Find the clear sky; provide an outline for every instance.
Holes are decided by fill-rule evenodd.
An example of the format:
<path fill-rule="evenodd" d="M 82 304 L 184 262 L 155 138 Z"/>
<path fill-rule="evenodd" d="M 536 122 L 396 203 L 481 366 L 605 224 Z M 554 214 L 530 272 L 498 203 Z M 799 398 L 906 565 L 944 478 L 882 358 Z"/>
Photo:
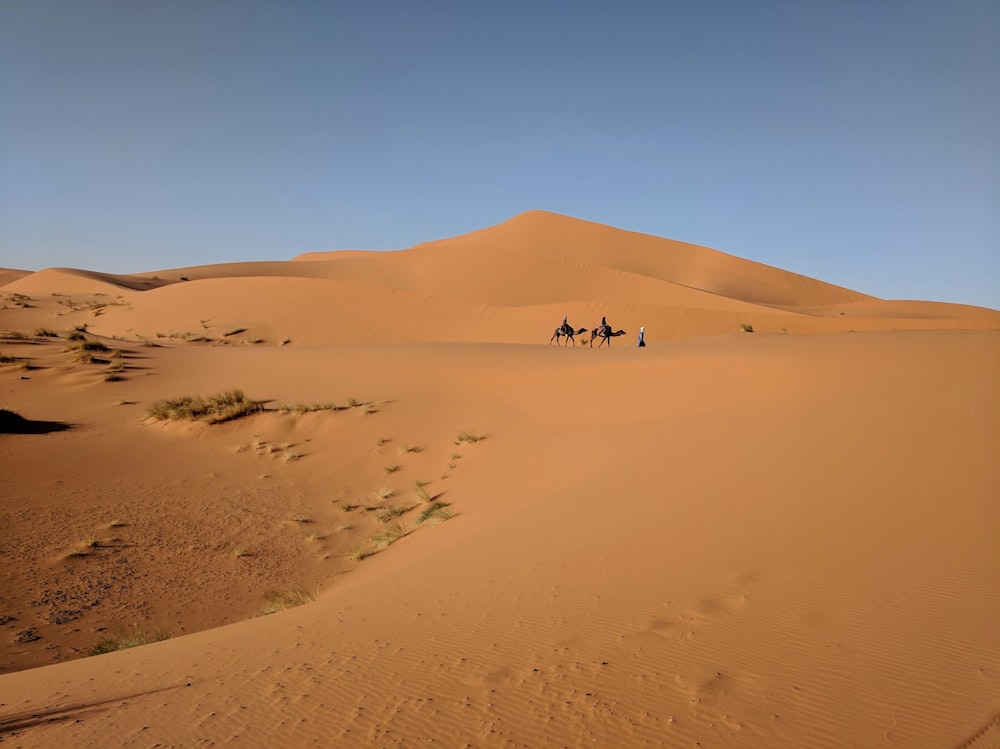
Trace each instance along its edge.
<path fill-rule="evenodd" d="M 703 245 L 880 296 L 962 302 L 1000 308 L 1000 4 L 995 0 L 504 0 L 269 0 L 3 0 L 0 4 L 0 266 L 28 269 L 68 266 L 123 273 L 231 261 L 289 258 L 304 251 L 401 248 L 478 229 L 537 208 Z"/>

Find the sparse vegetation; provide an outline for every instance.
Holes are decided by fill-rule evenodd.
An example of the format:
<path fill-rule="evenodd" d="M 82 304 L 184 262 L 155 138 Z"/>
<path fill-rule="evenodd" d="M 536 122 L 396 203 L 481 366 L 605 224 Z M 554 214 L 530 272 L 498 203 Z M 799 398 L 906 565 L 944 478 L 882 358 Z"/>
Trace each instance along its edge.
<path fill-rule="evenodd" d="M 430 503 L 433 499 L 426 489 L 427 483 L 418 481 L 415 485 L 415 491 L 419 499 L 423 502 Z"/>
<path fill-rule="evenodd" d="M 347 558 L 356 561 L 361 561 L 372 555 L 372 551 L 368 550 L 367 546 L 365 543 L 355 547 L 347 553 Z"/>
<path fill-rule="evenodd" d="M 29 336 L 20 331 L 10 330 L 0 331 L 0 340 L 9 340 L 22 341 L 29 340 Z"/>
<path fill-rule="evenodd" d="M 401 523 L 394 523 L 384 531 L 371 537 L 370 541 L 375 548 L 388 547 L 409 533 Z"/>
<path fill-rule="evenodd" d="M 16 365 L 26 369 L 30 367 L 28 360 L 20 357 L 11 356 L 0 354 L 0 364 L 12 365 Z"/>
<path fill-rule="evenodd" d="M 393 506 L 387 508 L 376 516 L 379 521 L 383 523 L 387 523 L 397 518 L 413 509 L 415 505 L 410 505 L 406 506 Z"/>
<path fill-rule="evenodd" d="M 301 403 L 292 405 L 282 404 L 275 406 L 271 409 L 277 412 L 292 412 L 298 414 L 323 410 L 334 411 L 343 410 L 332 401 L 324 403 L 315 403 L 310 405 Z"/>
<path fill-rule="evenodd" d="M 93 656 L 131 648 L 165 640 L 171 636 L 164 630 L 152 630 L 150 631 L 135 631 L 128 634 L 103 639 L 87 652 L 89 656 Z"/>
<path fill-rule="evenodd" d="M 748 333 L 753 333 L 754 329 L 752 325 L 747 323 L 742 323 L 740 326 L 741 331 Z"/>
<path fill-rule="evenodd" d="M 52 330 L 45 328 L 39 328 L 35 330 L 34 335 L 38 337 L 58 338 L 59 337 L 58 333 Z"/>
<path fill-rule="evenodd" d="M 394 465 L 385 466 L 383 470 L 388 475 L 396 472 L 400 470 L 401 466 L 396 464 L 392 464 Z"/>
<path fill-rule="evenodd" d="M 75 347 L 78 351 L 95 352 L 106 352 L 110 351 L 110 348 L 101 342 L 92 340 L 84 339 L 78 343 Z"/>
<path fill-rule="evenodd" d="M 218 423 L 231 420 L 264 410 L 261 401 L 254 401 L 246 397 L 242 390 L 233 389 L 206 398 L 187 396 L 181 398 L 161 400 L 153 404 L 148 411 L 148 417 L 157 420 L 201 420 L 210 423 Z"/>
<path fill-rule="evenodd" d="M 271 614 L 308 603 L 314 600 L 314 596 L 303 591 L 297 590 L 280 590 L 267 593 L 266 597 L 266 603 L 258 613 L 258 616 L 263 616 Z"/>
<path fill-rule="evenodd" d="M 454 517 L 454 513 L 447 509 L 451 504 L 441 501 L 434 501 L 417 518 L 416 523 L 419 524 L 429 521 L 443 522 Z"/>
<path fill-rule="evenodd" d="M 473 444 L 485 439 L 485 436 L 475 432 L 461 432 L 455 441 L 455 444 Z"/>
<path fill-rule="evenodd" d="M 408 443 L 403 443 L 399 449 L 400 454 L 416 453 L 420 453 L 422 451 L 422 447 L 411 445 Z"/>
<path fill-rule="evenodd" d="M 235 328 L 228 331 L 223 334 L 224 337 L 229 337 L 240 334 L 246 332 L 247 328 L 241 328 Z"/>

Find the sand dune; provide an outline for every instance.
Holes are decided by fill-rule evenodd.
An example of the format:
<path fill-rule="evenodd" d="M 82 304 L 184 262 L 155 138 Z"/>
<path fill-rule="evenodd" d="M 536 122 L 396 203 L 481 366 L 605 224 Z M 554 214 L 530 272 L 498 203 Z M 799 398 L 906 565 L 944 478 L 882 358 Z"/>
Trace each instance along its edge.
<path fill-rule="evenodd" d="M 275 746 L 700 746 L 705 747 L 996 746 L 1000 667 L 994 624 L 1000 609 L 999 424 L 1000 312 L 958 305 L 880 300 L 718 252 L 534 211 L 480 232 L 389 253 L 313 253 L 288 261 L 227 264 L 123 275 L 60 268 L 0 277 L 0 405 L 20 417 L 0 421 L 0 634 L 0 738 L 16 746 Z M 233 389 L 261 401 L 263 410 L 220 424 L 147 419 L 157 400 Z M 563 315 L 588 328 L 602 316 L 628 331 L 608 351 L 545 345 Z M 100 640 L 162 633 L 170 639 L 123 651 L 83 658 Z M 637 325 L 646 325 L 649 347 L 635 349 Z"/>

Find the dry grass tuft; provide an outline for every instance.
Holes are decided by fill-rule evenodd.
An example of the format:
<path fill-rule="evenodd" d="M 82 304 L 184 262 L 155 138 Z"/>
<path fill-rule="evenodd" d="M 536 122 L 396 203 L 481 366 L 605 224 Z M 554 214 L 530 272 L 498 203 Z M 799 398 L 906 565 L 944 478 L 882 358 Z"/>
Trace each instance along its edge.
<path fill-rule="evenodd" d="M 385 509 L 376 516 L 379 521 L 383 523 L 387 523 L 397 518 L 413 509 L 416 505 L 408 505 L 404 506 L 393 506 Z"/>
<path fill-rule="evenodd" d="M 371 544 L 376 548 L 380 548 L 389 546 L 407 535 L 408 531 L 401 523 L 394 523 L 388 527 L 384 532 L 372 536 L 370 540 Z"/>
<path fill-rule="evenodd" d="M 241 390 L 233 389 L 206 398 L 186 396 L 178 399 L 166 399 L 154 403 L 148 411 L 147 417 L 158 420 L 201 420 L 210 423 L 224 422 L 262 411 L 263 402 L 250 400 Z"/>
<path fill-rule="evenodd" d="M 454 513 L 447 509 L 450 504 L 442 501 L 435 501 L 417 517 L 416 523 L 420 524 L 427 521 L 440 522 L 450 519 L 454 517 Z"/>
<path fill-rule="evenodd" d="M 267 602 L 256 615 L 261 616 L 269 615 L 284 610 L 302 605 L 310 602 L 314 600 L 314 596 L 303 591 L 297 590 L 283 590 L 279 591 L 271 591 L 265 597 Z"/>
<path fill-rule="evenodd" d="M 165 640 L 171 636 L 164 630 L 152 630 L 150 631 L 135 631 L 128 634 L 103 639 L 87 652 L 89 656 L 93 656 L 131 648 Z"/>

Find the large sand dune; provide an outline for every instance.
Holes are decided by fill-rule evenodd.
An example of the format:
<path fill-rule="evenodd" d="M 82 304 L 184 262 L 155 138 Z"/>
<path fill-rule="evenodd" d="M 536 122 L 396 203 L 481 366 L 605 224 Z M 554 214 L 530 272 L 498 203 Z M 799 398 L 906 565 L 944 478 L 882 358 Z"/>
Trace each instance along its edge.
<path fill-rule="evenodd" d="M 395 252 L 310 253 L 288 261 L 224 264 L 125 275 L 77 269 L 0 273 L 0 508 L 0 740 L 15 746 L 493 746 L 912 747 L 997 746 L 1000 708 L 1000 516 L 996 501 L 1000 487 L 1000 311 L 920 301 L 886 301 L 708 249 L 533 211 L 488 229 Z M 262 411 L 220 424 L 146 419 L 157 400 L 233 389 L 265 402 Z M 563 316 L 590 329 L 604 316 L 627 333 L 606 347 L 545 345 Z M 164 633 L 165 642 L 83 658 L 101 640 Z M 639 325 L 646 326 L 648 348 L 634 348 Z M 260 613 L 311 598 L 311 602 L 264 617 Z"/>

